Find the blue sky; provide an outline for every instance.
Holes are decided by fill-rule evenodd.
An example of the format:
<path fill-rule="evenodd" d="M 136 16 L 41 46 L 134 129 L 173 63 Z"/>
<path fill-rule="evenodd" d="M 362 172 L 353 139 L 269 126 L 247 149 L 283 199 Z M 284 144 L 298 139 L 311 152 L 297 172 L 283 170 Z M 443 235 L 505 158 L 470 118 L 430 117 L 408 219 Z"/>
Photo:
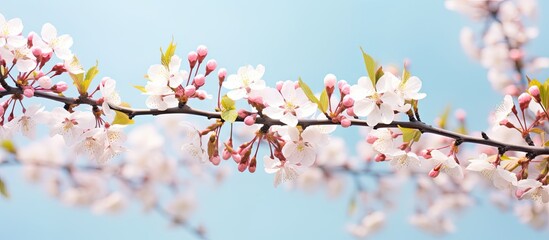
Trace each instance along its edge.
<path fill-rule="evenodd" d="M 480 65 L 468 59 L 459 46 L 459 33 L 462 26 L 475 24 L 458 14 L 445 9 L 442 1 L 299 1 L 284 0 L 267 2 L 256 1 L 21 1 L 7 0 L 0 5 L 0 12 L 8 18 L 20 17 L 25 25 L 24 32 L 39 31 L 43 23 L 52 22 L 60 33 L 70 33 L 75 42 L 72 49 L 87 67 L 100 61 L 101 76 L 110 76 L 117 80 L 123 99 L 138 107 L 144 107 L 144 98 L 130 85 L 143 84 L 147 67 L 158 62 L 158 48 L 167 44 L 173 37 L 178 44 L 178 54 L 183 55 L 200 44 L 208 45 L 211 57 L 232 73 L 245 64 L 264 64 L 266 68 L 265 78 L 271 85 L 279 80 L 296 79 L 300 76 L 313 87 L 319 88 L 325 75 L 333 72 L 338 78 L 354 82 L 365 73 L 359 46 L 383 63 L 401 64 L 405 58 L 412 60 L 411 72 L 423 80 L 423 91 L 429 95 L 420 105 L 424 121 L 432 121 L 448 104 L 468 111 L 470 129 L 483 130 L 487 125 L 487 113 L 501 101 L 501 96 L 492 91 Z M 272 178 L 261 171 L 253 174 L 235 172 L 223 186 L 200 190 L 200 207 L 193 217 L 207 225 L 212 239 L 352 239 L 345 231 L 347 195 L 333 201 L 321 193 L 311 194 L 272 188 Z M 84 209 L 69 208 L 50 198 L 38 187 L 24 182 L 19 168 L 0 169 L 0 175 L 7 180 L 12 199 L 0 201 L 0 239 L 185 239 L 189 237 L 185 231 L 169 229 L 165 220 L 155 214 L 144 214 L 134 205 L 118 216 L 97 216 Z M 548 232 L 537 232 L 522 224 L 510 213 L 501 213 L 485 200 L 481 206 L 473 208 L 463 214 L 456 223 L 458 231 L 444 239 L 487 238 L 511 238 L 540 239 Z M 412 191 L 403 191 L 398 199 L 407 200 L 389 215 L 388 225 L 374 238 L 431 238 L 407 224 L 407 217 L 412 211 L 410 200 L 414 197 Z M 528 50 L 537 54 L 549 56 L 549 50 L 542 48 L 549 40 L 549 22 L 545 17 L 549 11 L 549 3 L 540 1 L 540 36 Z M 357 137 L 351 130 L 339 133 L 354 141 Z M 151 118 L 145 117 L 136 120 L 147 123 Z"/>

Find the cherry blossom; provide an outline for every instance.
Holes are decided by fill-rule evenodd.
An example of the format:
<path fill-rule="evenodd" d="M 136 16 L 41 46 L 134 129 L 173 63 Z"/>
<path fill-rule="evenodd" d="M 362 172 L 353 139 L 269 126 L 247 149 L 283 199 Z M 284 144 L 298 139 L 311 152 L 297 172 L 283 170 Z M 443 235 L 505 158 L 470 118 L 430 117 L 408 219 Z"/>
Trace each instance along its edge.
<path fill-rule="evenodd" d="M 322 140 L 322 135 L 317 128 L 307 128 L 300 133 L 298 129 L 294 127 L 289 127 L 287 128 L 289 140 L 282 149 L 282 152 L 286 158 L 286 160 L 292 163 L 307 167 L 313 165 L 315 161 L 316 157 L 317 149 L 318 145 Z"/>
<path fill-rule="evenodd" d="M 188 78 L 188 72 L 179 70 L 182 60 L 176 55 L 171 57 L 168 67 L 160 64 L 152 65 L 148 70 L 147 74 L 149 81 L 156 82 L 160 85 L 166 85 L 171 88 L 175 88 L 182 84 L 183 80 Z"/>
<path fill-rule="evenodd" d="M 262 78 L 264 74 L 265 70 L 264 65 L 257 65 L 255 69 L 251 65 L 239 67 L 237 74 L 229 75 L 226 81 L 224 81 L 222 85 L 226 88 L 230 90 L 227 94 L 228 97 L 234 100 L 238 100 L 243 98 L 247 96 L 247 94 L 254 90 L 260 90 L 265 88 L 265 82 Z"/>
<path fill-rule="evenodd" d="M 462 179 L 464 176 L 463 171 L 460 165 L 456 163 L 456 161 L 453 156 L 448 156 L 444 154 L 438 150 L 435 150 L 431 151 L 432 160 L 433 161 L 435 166 L 433 170 L 433 171 L 438 172 L 440 171 L 444 172 L 450 176 L 455 177 Z"/>
<path fill-rule="evenodd" d="M 23 25 L 21 19 L 17 18 L 11 19 L 6 21 L 4 15 L 0 14 L 0 48 L 5 47 L 9 49 L 19 48 L 23 47 L 26 43 L 26 39 L 21 36 L 23 29 Z"/>
<path fill-rule="evenodd" d="M 483 153 L 477 158 L 471 159 L 469 160 L 470 164 L 467 166 L 466 170 L 478 172 L 482 174 L 486 178 L 493 183 L 494 186 L 498 188 L 503 190 L 512 188 L 517 186 L 517 179 L 515 174 L 504 169 L 501 165 L 495 166 L 494 163 L 490 162 L 487 155 Z"/>
<path fill-rule="evenodd" d="M 298 118 L 305 118 L 314 114 L 316 110 L 317 106 L 309 100 L 301 88 L 295 88 L 295 82 L 287 80 L 283 83 L 280 92 L 272 88 L 266 88 L 263 96 L 264 103 L 268 106 L 263 111 L 264 114 L 273 119 L 277 119 L 290 126 L 296 126 L 298 122 Z"/>
<path fill-rule="evenodd" d="M 33 138 L 35 134 L 35 128 L 38 123 L 42 123 L 46 121 L 47 115 L 44 111 L 44 107 L 37 105 L 30 105 L 23 114 L 15 118 L 6 124 L 8 128 L 12 131 L 20 131 L 25 136 L 29 138 Z"/>
<path fill-rule="evenodd" d="M 122 103 L 119 95 L 117 91 L 116 90 L 116 81 L 111 78 L 107 77 L 106 77 L 102 79 L 100 86 L 100 91 L 103 98 L 102 109 L 105 114 L 106 115 L 111 117 L 115 114 L 114 113 L 109 106 L 109 104 L 118 105 Z"/>
<path fill-rule="evenodd" d="M 56 108 L 52 110 L 50 120 L 51 126 L 50 134 L 54 135 L 58 134 L 62 136 L 68 144 L 73 144 L 78 141 L 84 132 L 94 127 L 95 118 L 91 112 L 84 112 L 76 111 L 71 113 L 63 108 Z"/>
<path fill-rule="evenodd" d="M 271 174 L 275 174 L 274 181 L 274 185 L 275 187 L 284 182 L 289 181 L 293 181 L 298 177 L 301 170 L 301 166 L 292 163 L 288 161 L 281 162 L 279 159 L 270 157 L 265 155 L 264 160 L 265 172 Z"/>
<path fill-rule="evenodd" d="M 517 187 L 523 191 L 519 196 L 521 197 L 519 198 L 529 198 L 539 203 L 548 203 L 549 201 L 549 187 L 546 185 L 542 185 L 542 183 L 536 180 L 532 179 L 523 179 L 519 181 L 518 180 Z"/>
<path fill-rule="evenodd" d="M 73 39 L 67 34 L 62 35 L 58 36 L 57 30 L 51 23 L 47 23 L 43 25 L 41 33 L 41 39 L 37 37 L 33 37 L 33 45 L 41 49 L 45 53 L 51 52 L 53 51 L 59 59 L 66 60 L 73 58 L 73 55 L 70 49 L 73 44 Z"/>
<path fill-rule="evenodd" d="M 374 126 L 380 123 L 391 123 L 394 119 L 394 111 L 402 108 L 404 101 L 395 91 L 398 84 L 394 82 L 399 80 L 390 73 L 386 73 L 379 79 L 374 87 L 371 80 L 367 77 L 360 77 L 357 85 L 353 85 L 350 90 L 350 95 L 354 100 L 354 113 L 358 116 L 367 116 L 366 121 L 370 126 Z"/>

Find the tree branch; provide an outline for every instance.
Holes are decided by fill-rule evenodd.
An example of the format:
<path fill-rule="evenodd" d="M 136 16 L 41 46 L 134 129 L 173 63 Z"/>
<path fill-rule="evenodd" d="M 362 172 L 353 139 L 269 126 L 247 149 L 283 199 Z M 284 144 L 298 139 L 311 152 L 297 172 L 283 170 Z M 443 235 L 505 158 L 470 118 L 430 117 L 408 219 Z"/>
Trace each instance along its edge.
<path fill-rule="evenodd" d="M 394 121 L 388 124 L 379 124 L 373 127 L 374 129 L 383 128 L 394 128 L 401 127 L 415 129 L 419 130 L 423 133 L 429 133 L 454 139 L 462 143 L 473 143 L 498 148 L 500 154 L 510 151 L 514 151 L 528 153 L 532 158 L 541 155 L 549 155 L 549 148 L 532 146 L 514 145 L 490 139 L 490 138 L 477 137 L 461 134 L 444 129 L 437 128 L 419 121 L 412 122 L 400 121 Z M 126 114 L 131 118 L 143 115 L 150 115 L 154 116 L 168 114 L 185 114 L 205 117 L 209 119 L 222 119 L 220 112 L 212 112 L 195 109 L 185 105 L 181 107 L 168 108 L 164 110 L 152 109 L 136 109 L 113 105 L 109 105 L 112 109 Z M 44 92 L 36 91 L 34 96 L 64 103 L 78 105 L 82 104 L 94 106 L 98 106 L 97 101 L 89 98 L 72 98 Z M 339 125 L 340 123 L 329 120 L 300 119 L 297 124 L 305 128 L 309 126 L 320 125 Z M 279 120 L 269 118 L 265 116 L 258 116 L 256 119 L 256 124 L 262 124 L 267 126 L 282 125 L 286 125 Z M 0 91 L 0 96 L 15 94 L 21 94 L 21 89 L 14 88 L 4 91 Z M 352 125 L 359 126 L 369 126 L 364 120 L 356 119 L 351 119 Z M 235 122 L 243 122 L 245 118 L 237 117 Z"/>

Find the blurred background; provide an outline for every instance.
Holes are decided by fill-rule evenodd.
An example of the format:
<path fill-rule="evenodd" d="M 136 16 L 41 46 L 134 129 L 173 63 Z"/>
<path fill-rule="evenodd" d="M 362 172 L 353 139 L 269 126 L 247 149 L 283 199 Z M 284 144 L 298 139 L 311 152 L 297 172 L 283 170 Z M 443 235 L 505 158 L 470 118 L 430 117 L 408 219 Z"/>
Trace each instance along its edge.
<path fill-rule="evenodd" d="M 5 0 L 0 6 L 0 12 L 8 19 L 18 17 L 23 20 L 25 34 L 31 31 L 39 32 L 44 23 L 51 22 L 61 34 L 69 33 L 74 39 L 73 51 L 87 69 L 99 59 L 100 77 L 109 76 L 115 79 L 122 98 L 136 107 L 145 108 L 145 98 L 131 85 L 145 85 L 144 75 L 149 66 L 159 62 L 159 47 L 165 47 L 173 37 L 178 47 L 176 54 L 183 56 L 201 44 L 209 46 L 208 58 L 215 58 L 220 66 L 227 68 L 229 73 L 235 73 L 239 66 L 263 64 L 266 68 L 264 78 L 271 86 L 278 80 L 297 80 L 298 75 L 313 88 L 320 89 L 325 75 L 330 73 L 353 84 L 361 76 L 366 75 L 360 50 L 361 46 L 380 63 L 401 66 L 405 58 L 411 61 L 411 72 L 423 80 L 423 91 L 429 95 L 419 104 L 423 120 L 430 123 L 449 105 L 467 111 L 469 130 L 486 130 L 488 113 L 501 101 L 502 96 L 494 92 L 486 78 L 486 71 L 477 63 L 467 58 L 459 43 L 459 32 L 464 25 L 481 25 L 445 8 L 443 1 L 270 1 L 106 1 L 23 1 Z M 193 222 L 206 224 L 210 239 L 353 239 L 344 229 L 353 219 L 347 216 L 348 196 L 344 194 L 336 199 L 328 198 L 323 191 L 311 194 L 272 187 L 272 177 L 259 169 L 253 174 L 237 172 L 234 162 L 222 162 L 233 171 L 224 184 L 198 189 L 198 208 L 192 217 Z M 170 227 L 167 220 L 154 213 L 145 214 L 133 203 L 121 214 L 110 216 L 93 215 L 88 209 L 71 208 L 50 197 L 39 187 L 25 182 L 18 168 L 7 168 L 0 171 L 10 190 L 11 199 L 0 199 L 0 239 L 192 239 L 186 231 Z M 456 219 L 457 231 L 443 239 L 490 238 L 504 238 L 541 239 L 549 233 L 536 231 L 523 224 L 510 212 L 500 212 L 484 196 L 478 206 L 469 209 Z M 434 238 L 409 225 L 408 217 L 413 211 L 413 192 L 405 187 L 398 197 L 398 207 L 388 214 L 388 221 L 384 229 L 372 237 L 381 239 Z M 549 56 L 545 43 L 549 42 L 549 2 L 539 1 L 539 36 L 527 50 L 539 56 Z M 344 131 L 337 134 L 347 136 L 349 151 L 353 151 L 358 135 L 353 131 Z M 152 117 L 137 118 L 137 124 L 152 121 Z M 212 101 L 198 106 L 209 107 Z M 536 76 L 543 80 L 549 76 Z"/>

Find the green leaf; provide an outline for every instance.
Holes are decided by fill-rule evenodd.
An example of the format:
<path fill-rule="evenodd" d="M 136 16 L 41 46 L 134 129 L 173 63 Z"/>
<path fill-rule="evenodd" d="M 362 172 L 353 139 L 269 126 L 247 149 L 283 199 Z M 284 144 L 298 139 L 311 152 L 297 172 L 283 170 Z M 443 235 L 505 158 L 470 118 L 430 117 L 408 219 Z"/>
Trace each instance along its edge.
<path fill-rule="evenodd" d="M 364 61 L 368 75 L 372 82 L 375 87 L 376 81 L 376 64 L 373 58 L 364 51 L 362 47 L 360 48 L 362 53 Z"/>
<path fill-rule="evenodd" d="M 81 94 L 87 92 L 88 88 L 92 81 L 99 72 L 98 67 L 98 62 L 96 62 L 96 65 L 92 67 L 87 71 L 84 79 L 82 83 L 82 92 L 80 92 Z"/>
<path fill-rule="evenodd" d="M 403 142 L 409 142 L 413 140 L 414 142 L 418 142 L 421 136 L 421 132 L 419 130 L 410 128 L 405 128 L 398 125 L 398 127 L 401 131 L 403 135 Z"/>
<path fill-rule="evenodd" d="M 298 80 L 298 82 L 300 87 L 311 102 L 318 104 L 319 104 L 319 101 L 314 94 L 307 84 L 305 82 L 304 83 L 300 77 Z"/>
<path fill-rule="evenodd" d="M 440 116 L 438 124 L 440 128 L 445 129 L 446 129 L 446 127 L 448 120 L 451 109 L 451 107 L 449 104 L 445 109 L 441 116 Z"/>
<path fill-rule="evenodd" d="M 321 94 L 320 97 L 319 103 L 318 104 L 318 108 L 319 108 L 321 112 L 326 113 L 327 110 L 329 106 L 329 101 L 326 89 L 324 89 Z"/>
<path fill-rule="evenodd" d="M 14 144 L 11 140 L 3 140 L 1 143 L 2 148 L 7 152 L 13 154 L 17 153 L 16 152 L 16 148 Z"/>
<path fill-rule="evenodd" d="M 128 115 L 122 112 L 118 111 L 115 110 L 115 117 L 113 121 L 112 120 L 112 124 L 127 125 L 134 124 L 135 121 L 131 119 L 130 119 Z M 130 107 L 131 106 L 127 103 L 121 103 L 120 106 L 126 107 Z"/>
<path fill-rule="evenodd" d="M 224 111 L 221 113 L 221 118 L 227 122 L 234 123 L 238 116 L 238 111 L 233 109 L 234 110 L 230 110 Z"/>
<path fill-rule="evenodd" d="M 174 56 L 176 48 L 176 44 L 174 42 L 172 37 L 172 40 L 168 46 L 165 53 L 162 48 L 160 48 L 161 54 L 161 64 L 168 68 L 172 57 Z"/>
<path fill-rule="evenodd" d="M 384 72 L 381 66 L 377 69 L 376 73 L 376 77 L 375 77 L 376 79 L 376 83 L 384 74 Z"/>
<path fill-rule="evenodd" d="M 221 117 L 224 121 L 232 123 L 235 122 L 235 121 L 238 116 L 238 111 L 236 110 L 235 101 L 230 98 L 226 95 L 224 95 L 221 100 L 221 107 L 222 105 L 221 113 Z"/>
<path fill-rule="evenodd" d="M 5 198 L 9 198 L 9 193 L 8 193 L 6 185 L 2 179 L 0 177 L 0 195 L 4 196 Z"/>
<path fill-rule="evenodd" d="M 146 91 L 145 87 L 143 86 L 138 85 L 134 85 L 132 86 L 140 91 L 140 92 L 145 93 Z"/>

